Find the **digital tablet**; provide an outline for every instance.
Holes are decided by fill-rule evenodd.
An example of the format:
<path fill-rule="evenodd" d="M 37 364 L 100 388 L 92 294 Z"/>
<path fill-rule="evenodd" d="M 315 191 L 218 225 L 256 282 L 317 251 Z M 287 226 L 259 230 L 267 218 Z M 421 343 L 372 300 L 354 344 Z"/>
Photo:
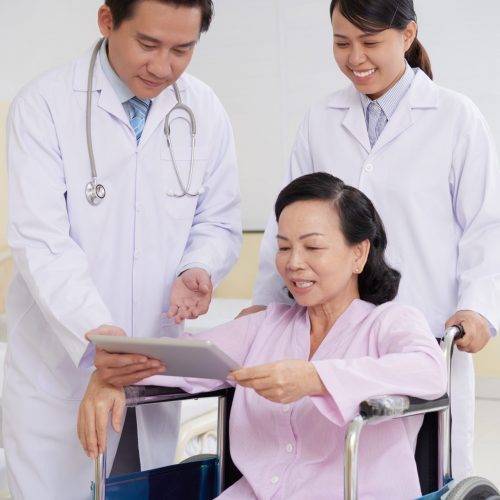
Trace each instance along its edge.
<path fill-rule="evenodd" d="M 167 369 L 165 375 L 225 380 L 228 373 L 241 367 L 238 363 L 233 360 L 209 340 L 195 339 L 149 338 L 143 338 L 120 336 L 92 335 L 91 340 L 93 344 L 111 353 L 119 353 L 140 354 L 160 360 L 166 365 Z"/>

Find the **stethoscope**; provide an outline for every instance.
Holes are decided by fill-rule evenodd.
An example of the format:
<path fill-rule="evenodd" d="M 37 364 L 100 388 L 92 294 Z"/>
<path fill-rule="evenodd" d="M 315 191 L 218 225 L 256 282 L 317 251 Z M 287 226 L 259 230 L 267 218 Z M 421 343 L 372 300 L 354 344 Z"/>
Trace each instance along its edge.
<path fill-rule="evenodd" d="M 190 190 L 194 165 L 194 156 L 196 137 L 196 120 L 193 112 L 187 105 L 182 102 L 179 90 L 175 82 L 173 88 L 177 102 L 173 108 L 169 111 L 165 117 L 164 131 L 172 163 L 181 192 L 177 193 L 171 189 L 167 193 L 168 196 L 177 198 L 185 196 L 195 197 L 203 193 L 205 188 L 201 187 L 196 191 L 192 193 Z M 92 84 L 96 59 L 104 39 L 103 37 L 96 45 L 91 56 L 88 77 L 86 111 L 86 128 L 87 144 L 91 170 L 92 180 L 87 183 L 85 190 L 86 197 L 89 203 L 95 206 L 99 205 L 106 195 L 106 190 L 104 186 L 97 181 L 97 174 L 92 142 L 91 119 L 92 97 Z M 171 134 L 171 125 L 174 121 L 180 119 L 186 121 L 190 127 L 191 143 L 191 154 L 187 184 L 184 184 L 180 175 L 174 155 Z M 185 115 L 170 117 L 174 111 L 181 111 Z"/>

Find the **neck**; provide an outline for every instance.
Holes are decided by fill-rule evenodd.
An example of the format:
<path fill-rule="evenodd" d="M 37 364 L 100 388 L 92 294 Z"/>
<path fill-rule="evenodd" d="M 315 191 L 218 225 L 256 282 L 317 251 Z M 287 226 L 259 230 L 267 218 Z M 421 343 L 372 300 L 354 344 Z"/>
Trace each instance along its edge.
<path fill-rule="evenodd" d="M 312 356 L 340 316 L 345 312 L 354 299 L 359 298 L 359 292 L 342 300 L 308 307 L 308 313 L 311 327 L 310 334 L 310 342 L 311 346 L 310 357 Z"/>

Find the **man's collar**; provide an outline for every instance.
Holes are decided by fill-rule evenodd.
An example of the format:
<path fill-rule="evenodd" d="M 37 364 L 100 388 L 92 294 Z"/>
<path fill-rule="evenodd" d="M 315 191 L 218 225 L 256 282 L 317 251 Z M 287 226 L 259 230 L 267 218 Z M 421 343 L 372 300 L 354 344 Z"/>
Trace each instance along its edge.
<path fill-rule="evenodd" d="M 99 53 L 99 57 L 102 70 L 106 78 L 107 78 L 121 103 L 124 103 L 134 96 L 134 95 L 117 74 L 112 67 L 109 61 L 107 53 L 107 40 L 105 40 L 100 49 Z"/>

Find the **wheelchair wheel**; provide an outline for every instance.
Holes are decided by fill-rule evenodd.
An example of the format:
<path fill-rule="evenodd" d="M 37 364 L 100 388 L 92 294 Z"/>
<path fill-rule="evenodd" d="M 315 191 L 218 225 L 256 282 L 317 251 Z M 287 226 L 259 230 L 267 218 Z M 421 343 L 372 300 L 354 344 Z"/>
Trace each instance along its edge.
<path fill-rule="evenodd" d="M 500 493 L 496 487 L 489 481 L 481 477 L 469 477 L 459 482 L 451 491 L 446 500 L 500 500 Z"/>

